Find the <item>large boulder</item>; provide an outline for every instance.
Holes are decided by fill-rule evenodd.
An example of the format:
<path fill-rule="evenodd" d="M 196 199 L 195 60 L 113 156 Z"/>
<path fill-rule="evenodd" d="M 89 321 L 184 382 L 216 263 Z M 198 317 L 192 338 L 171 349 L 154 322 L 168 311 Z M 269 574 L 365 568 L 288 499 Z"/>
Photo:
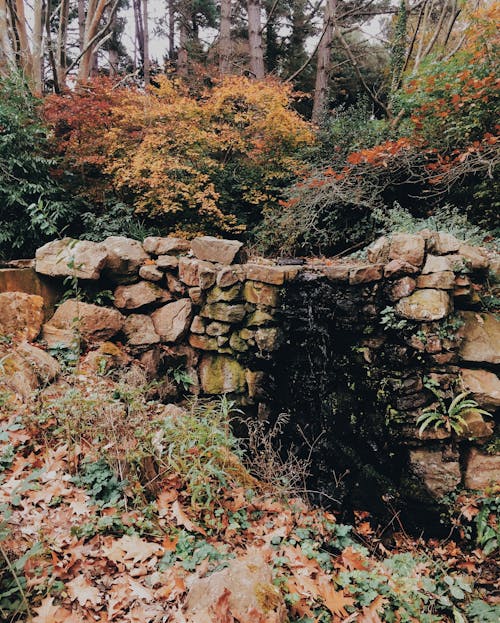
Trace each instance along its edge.
<path fill-rule="evenodd" d="M 405 261 L 414 266 L 420 266 L 423 264 L 425 252 L 425 240 L 420 234 L 415 234 L 397 233 L 392 236 L 390 244 L 389 257 L 392 260 L 397 259 Z"/>
<path fill-rule="evenodd" d="M 152 237 L 154 236 L 145 238 L 143 245 L 144 250 L 148 253 L 156 256 L 162 255 L 177 254 L 188 251 L 190 249 L 191 243 L 186 239 L 168 236 L 169 237 Z"/>
<path fill-rule="evenodd" d="M 5 292 L 0 294 L 0 334 L 13 336 L 21 334 L 28 340 L 33 340 L 39 335 L 44 319 L 44 313 L 43 308 L 44 302 L 41 296 L 28 294 L 21 292 Z"/>
<path fill-rule="evenodd" d="M 184 298 L 166 305 L 153 312 L 152 319 L 156 333 L 160 336 L 161 341 L 173 343 L 180 339 L 188 330 L 191 322 L 192 312 L 192 304 L 190 299 Z"/>
<path fill-rule="evenodd" d="M 451 313 L 452 309 L 452 302 L 448 293 L 442 290 L 432 289 L 418 290 L 408 297 L 402 298 L 398 303 L 395 308 L 398 315 L 411 320 L 424 321 L 433 321 L 442 319 Z"/>
<path fill-rule="evenodd" d="M 145 261 L 149 259 L 149 255 L 144 250 L 140 242 L 132 239 L 121 236 L 112 236 L 105 239 L 102 244 L 107 252 L 108 255 L 105 266 L 105 273 L 110 279 L 116 283 L 131 283 L 137 280 L 139 270 Z"/>
<path fill-rule="evenodd" d="M 234 560 L 229 563 L 228 567 L 205 578 L 198 579 L 192 584 L 187 597 L 185 607 L 186 623 L 217 623 L 235 621 L 242 623 L 284 623 L 288 620 L 286 607 L 281 593 L 273 583 L 271 568 L 262 555 L 253 551 L 244 558 Z"/>
<path fill-rule="evenodd" d="M 43 298 L 44 306 L 45 319 L 47 319 L 53 314 L 56 303 L 59 301 L 64 290 L 63 284 L 58 281 L 37 273 L 34 269 L 34 260 L 32 260 L 33 266 L 22 266 L 16 267 L 0 268 L 0 292 L 22 292 L 32 295 L 38 295 Z"/>
<path fill-rule="evenodd" d="M 228 393 L 243 393 L 246 388 L 245 370 L 235 359 L 224 355 L 204 355 L 199 366 L 200 381 L 203 392 L 210 395 L 216 395 Z"/>
<path fill-rule="evenodd" d="M 73 276 L 81 279 L 98 280 L 107 261 L 108 252 L 103 244 L 89 241 L 80 241 L 69 238 L 65 238 L 47 243 L 36 251 L 36 257 L 35 268 L 37 272 L 54 277 L 60 277 Z"/>
<path fill-rule="evenodd" d="M 239 251 L 240 251 L 244 243 L 234 240 L 219 239 L 211 236 L 201 236 L 192 240 L 191 245 L 191 249 L 196 258 L 225 265 L 229 265 L 233 263 Z"/>
<path fill-rule="evenodd" d="M 135 310 L 145 306 L 158 303 L 171 301 L 172 297 L 169 292 L 148 281 L 139 281 L 138 283 L 127 285 L 122 285 L 117 287 L 114 293 L 114 304 L 117 308 L 127 310 Z"/>
<path fill-rule="evenodd" d="M 79 336 L 86 342 L 107 341 L 121 330 L 125 319 L 118 310 L 81 302 L 73 298 L 64 302 L 56 311 L 53 317 L 43 327 L 43 338 L 48 342 L 48 338 L 52 338 L 50 342 L 54 342 L 54 337 L 59 331 L 61 338 L 72 336 Z M 65 339 L 62 339 L 61 344 L 68 345 Z"/>
<path fill-rule="evenodd" d="M 465 324 L 458 330 L 458 335 L 463 338 L 461 344 L 459 353 L 461 358 L 465 361 L 476 362 L 482 362 L 494 364 L 500 363 L 500 321 L 496 315 L 492 313 L 482 313 L 470 311 L 463 311 L 460 315 Z"/>
<path fill-rule="evenodd" d="M 483 409 L 495 409 L 500 407 L 500 380 L 497 375 L 489 371 L 481 369 L 472 369 L 462 368 L 460 371 L 461 380 L 464 388 L 471 392 L 473 398 Z"/>
<path fill-rule="evenodd" d="M 422 448 L 410 451 L 410 466 L 413 473 L 420 479 L 431 496 L 438 499 L 454 490 L 461 481 L 460 463 L 456 460 L 447 461 L 443 455 L 443 450 L 438 450 Z"/>
<path fill-rule="evenodd" d="M 14 393 L 25 401 L 29 399 L 33 391 L 41 386 L 46 385 L 56 378 L 60 372 L 60 365 L 55 359 L 43 350 L 24 341 L 2 358 L 2 365 L 0 369 L 0 388 Z"/>
<path fill-rule="evenodd" d="M 500 454 L 491 455 L 482 452 L 476 448 L 472 448 L 467 457 L 465 471 L 465 477 L 464 481 L 467 489 L 484 490 L 492 484 L 497 486 L 500 481 Z"/>

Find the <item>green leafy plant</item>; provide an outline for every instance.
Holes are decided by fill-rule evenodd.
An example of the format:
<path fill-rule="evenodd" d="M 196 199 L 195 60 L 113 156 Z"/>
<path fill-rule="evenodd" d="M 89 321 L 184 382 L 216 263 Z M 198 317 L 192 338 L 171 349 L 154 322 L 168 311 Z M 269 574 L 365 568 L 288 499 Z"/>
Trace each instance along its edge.
<path fill-rule="evenodd" d="M 96 503 L 103 507 L 110 507 L 114 506 L 123 498 L 126 481 L 120 481 L 107 462 L 103 458 L 93 462 L 87 461 L 82 464 L 82 472 L 73 479 L 74 483 L 85 489 Z"/>
<path fill-rule="evenodd" d="M 431 390 L 439 402 L 439 407 L 431 406 L 423 409 L 422 413 L 417 420 L 417 425 L 420 425 L 419 434 L 421 436 L 427 427 L 432 426 L 436 430 L 443 427 L 446 431 L 461 435 L 466 427 L 466 422 L 464 417 L 471 409 L 481 415 L 492 416 L 487 410 L 480 409 L 478 404 L 475 400 L 466 398 L 470 395 L 470 392 L 466 391 L 459 394 L 452 399 L 449 405 L 447 405 L 439 390 L 427 383 L 427 388 Z"/>
<path fill-rule="evenodd" d="M 397 316 L 395 309 L 390 306 L 386 306 L 380 313 L 380 323 L 384 328 L 384 330 L 391 330 L 400 331 L 409 328 L 410 324 L 408 320 Z"/>
<path fill-rule="evenodd" d="M 189 374 L 182 366 L 178 366 L 177 368 L 173 368 L 168 371 L 171 376 L 172 376 L 174 380 L 177 385 L 182 385 L 183 389 L 186 391 L 195 383 Z"/>

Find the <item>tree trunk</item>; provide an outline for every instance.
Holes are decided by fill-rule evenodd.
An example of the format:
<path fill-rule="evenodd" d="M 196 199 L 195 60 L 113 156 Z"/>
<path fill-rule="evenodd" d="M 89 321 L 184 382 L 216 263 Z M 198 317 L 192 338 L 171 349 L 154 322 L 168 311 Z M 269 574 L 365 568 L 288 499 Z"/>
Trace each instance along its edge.
<path fill-rule="evenodd" d="M 188 74 L 188 37 L 189 35 L 186 17 L 182 12 L 179 18 L 179 47 L 177 61 L 177 72 L 180 77 L 186 78 Z"/>
<path fill-rule="evenodd" d="M 250 55 L 250 71 L 256 79 L 264 79 L 265 73 L 262 41 L 261 26 L 261 9 L 260 0 L 247 0 L 248 24 L 248 32 Z"/>
<path fill-rule="evenodd" d="M 33 82 L 33 65 L 30 47 L 24 8 L 24 0 L 15 0 L 15 4 L 13 4 L 15 26 L 19 47 L 18 51 L 20 66 L 26 76 L 30 82 Z"/>
<path fill-rule="evenodd" d="M 59 23 L 55 59 L 57 75 L 57 83 L 59 88 L 65 87 L 67 56 L 67 41 L 68 31 L 69 9 L 69 0 L 62 0 L 61 2 L 59 16 Z"/>
<path fill-rule="evenodd" d="M 318 56 L 313 104 L 312 119 L 313 123 L 319 123 L 324 115 L 327 106 L 329 78 L 331 69 L 331 49 L 334 36 L 336 18 L 337 0 L 326 0 L 324 14 L 323 29 L 320 43 L 318 49 Z"/>
<path fill-rule="evenodd" d="M 150 70 L 149 47 L 149 36 L 148 13 L 148 7 L 147 0 L 142 0 L 142 8 L 143 30 L 143 74 L 145 86 L 148 86 L 150 83 Z"/>
<path fill-rule="evenodd" d="M 0 0 L 0 75 L 9 73 L 14 64 L 14 51 L 9 36 L 9 24 L 6 0 Z"/>
<path fill-rule="evenodd" d="M 107 28 L 117 7 L 117 1 L 110 10 L 107 24 L 101 28 L 101 21 L 105 10 L 109 5 L 108 0 L 89 0 L 85 21 L 83 41 L 83 48 L 81 52 L 80 64 L 78 74 L 78 82 L 85 82 L 91 74 L 92 69 L 96 70 L 96 55 L 99 45 L 102 44 Z"/>
<path fill-rule="evenodd" d="M 43 38 L 43 25 L 44 25 L 42 0 L 35 0 L 33 6 L 33 27 L 32 58 L 32 74 L 33 92 L 37 95 L 41 95 L 42 93 Z"/>
<path fill-rule="evenodd" d="M 83 53 L 84 46 L 85 26 L 86 15 L 85 10 L 85 0 L 78 0 L 78 23 L 79 43 L 80 53 Z"/>
<path fill-rule="evenodd" d="M 174 0 L 168 0 L 168 50 L 169 60 L 172 61 L 175 57 L 175 4 Z"/>
<path fill-rule="evenodd" d="M 226 75 L 231 73 L 230 57 L 231 55 L 231 38 L 230 34 L 231 28 L 231 0 L 221 0 L 220 34 L 219 37 L 219 68 L 221 75 Z"/>

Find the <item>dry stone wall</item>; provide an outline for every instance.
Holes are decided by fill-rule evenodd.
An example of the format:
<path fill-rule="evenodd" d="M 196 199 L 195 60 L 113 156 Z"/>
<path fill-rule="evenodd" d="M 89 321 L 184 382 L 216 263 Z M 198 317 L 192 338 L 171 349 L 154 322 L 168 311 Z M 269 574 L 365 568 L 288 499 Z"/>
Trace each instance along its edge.
<path fill-rule="evenodd" d="M 462 439 L 457 439 L 446 428 L 428 429 L 419 437 L 416 419 L 435 399 L 429 381 L 447 402 L 461 389 L 469 391 L 480 406 L 494 414 L 500 406 L 500 382 L 496 373 L 500 358 L 500 322 L 494 310 L 487 310 L 485 292 L 498 296 L 499 257 L 442 232 L 424 231 L 381 238 L 368 248 L 365 259 L 288 261 L 248 259 L 241 242 L 203 236 L 190 241 L 173 237 L 148 237 L 142 243 L 115 235 L 99 243 L 66 239 L 50 242 L 37 251 L 34 263 L 0 268 L 0 334 L 22 333 L 30 340 L 37 338 L 49 349 L 73 348 L 76 339 L 98 369 L 138 360 L 151 376 L 163 376 L 167 370 L 181 372 L 190 392 L 206 396 L 228 394 L 240 404 L 264 417 L 274 405 L 287 406 L 281 394 L 291 394 L 285 386 L 297 382 L 286 366 L 306 347 L 300 336 L 321 326 L 323 332 L 333 331 L 346 350 L 348 365 L 364 370 L 365 381 L 352 392 L 375 396 L 373 410 L 389 409 L 384 418 L 396 420 L 409 471 L 420 479 L 429 495 L 438 498 L 462 483 L 483 487 L 500 476 L 499 456 L 485 451 L 485 444 L 495 438 L 495 418 L 469 412 Z M 309 317 L 293 318 L 301 295 L 309 306 Z M 67 297 L 53 312 L 42 313 L 64 289 Z M 29 288 L 43 280 L 44 288 Z M 112 299 L 102 303 L 110 290 Z"/>

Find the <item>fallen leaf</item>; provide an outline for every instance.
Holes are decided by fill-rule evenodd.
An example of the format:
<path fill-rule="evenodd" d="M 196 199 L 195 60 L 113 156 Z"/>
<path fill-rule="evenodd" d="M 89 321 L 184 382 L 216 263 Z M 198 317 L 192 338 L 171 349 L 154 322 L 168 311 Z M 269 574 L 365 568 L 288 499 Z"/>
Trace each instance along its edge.
<path fill-rule="evenodd" d="M 369 606 L 363 608 L 361 616 L 358 620 L 359 623 L 383 623 L 378 614 L 379 611 L 383 606 L 386 600 L 379 594 Z"/>
<path fill-rule="evenodd" d="M 37 615 L 32 619 L 33 623 L 54 623 L 57 612 L 61 609 L 57 606 L 53 606 L 53 597 L 46 597 L 42 602 L 41 606 L 34 609 Z"/>
<path fill-rule="evenodd" d="M 324 602 L 324 603 L 333 615 L 342 616 L 346 617 L 347 613 L 344 607 L 353 605 L 354 601 L 352 598 L 344 596 L 344 590 L 336 591 L 334 585 L 329 579 L 325 577 L 318 581 L 318 591 Z"/>
<path fill-rule="evenodd" d="M 98 605 L 101 601 L 100 591 L 96 587 L 92 585 L 84 575 L 80 574 L 72 580 L 66 584 L 66 587 L 69 595 L 72 601 L 77 600 L 81 606 L 85 606 L 87 602 L 94 606 Z"/>
<path fill-rule="evenodd" d="M 213 615 L 212 619 L 214 623 L 235 623 L 235 620 L 230 611 L 229 606 L 229 599 L 231 592 L 226 588 L 223 592 L 219 597 L 215 603 L 210 609 Z"/>
<path fill-rule="evenodd" d="M 197 532 L 206 535 L 205 530 L 192 522 L 182 509 L 177 499 L 172 505 L 172 513 L 176 521 L 178 526 L 184 526 L 188 532 Z"/>
<path fill-rule="evenodd" d="M 163 553 L 163 549 L 159 544 L 147 542 L 136 535 L 125 535 L 119 539 L 113 541 L 110 547 L 103 547 L 103 554 L 110 560 L 117 563 L 126 560 L 132 560 L 133 563 L 142 562 L 155 555 Z"/>

